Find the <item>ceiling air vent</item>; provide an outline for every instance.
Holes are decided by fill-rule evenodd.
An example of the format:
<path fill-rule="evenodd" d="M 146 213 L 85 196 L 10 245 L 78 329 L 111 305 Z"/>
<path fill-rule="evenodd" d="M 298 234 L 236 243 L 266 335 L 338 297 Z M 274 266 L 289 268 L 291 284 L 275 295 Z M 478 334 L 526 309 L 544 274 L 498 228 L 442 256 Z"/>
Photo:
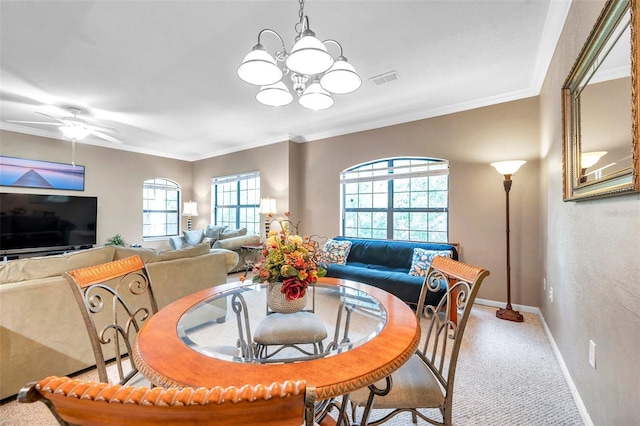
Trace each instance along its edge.
<path fill-rule="evenodd" d="M 370 78 L 370 81 L 377 85 L 381 85 L 399 79 L 398 75 L 396 71 L 391 71 L 386 73 L 376 76 Z"/>

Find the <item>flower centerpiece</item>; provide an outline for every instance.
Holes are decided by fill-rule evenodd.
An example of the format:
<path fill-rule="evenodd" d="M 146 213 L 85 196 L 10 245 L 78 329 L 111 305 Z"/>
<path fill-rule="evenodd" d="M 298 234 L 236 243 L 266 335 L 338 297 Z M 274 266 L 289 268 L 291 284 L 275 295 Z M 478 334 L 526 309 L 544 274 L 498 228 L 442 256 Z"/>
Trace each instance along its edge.
<path fill-rule="evenodd" d="M 318 265 L 316 258 L 318 244 L 308 236 L 302 237 L 298 234 L 298 225 L 294 226 L 295 232 L 292 231 L 292 223 L 287 219 L 277 218 L 281 230 L 270 230 L 262 252 L 262 257 L 254 267 L 253 282 L 268 282 L 270 290 L 281 282 L 280 292 L 288 302 L 304 298 L 309 285 L 316 282 L 318 277 L 322 277 L 326 274 L 326 270 Z M 290 215 L 285 212 L 286 217 Z"/>

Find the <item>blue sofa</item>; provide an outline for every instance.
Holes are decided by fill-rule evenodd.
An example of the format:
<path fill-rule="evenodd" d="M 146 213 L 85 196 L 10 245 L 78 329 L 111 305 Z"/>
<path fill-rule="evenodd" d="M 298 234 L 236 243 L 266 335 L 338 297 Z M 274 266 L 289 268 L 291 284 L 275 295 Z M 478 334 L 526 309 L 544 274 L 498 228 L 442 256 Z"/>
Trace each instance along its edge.
<path fill-rule="evenodd" d="M 327 276 L 352 280 L 372 285 L 390 292 L 409 304 L 416 305 L 425 278 L 418 276 L 409 275 L 412 263 L 414 248 L 422 248 L 428 250 L 438 250 L 451 251 L 453 259 L 458 260 L 459 245 L 455 243 L 430 243 L 388 240 L 361 239 L 348 237 L 336 237 L 332 240 L 341 241 L 351 241 L 351 247 L 345 265 L 333 264 L 325 265 L 327 270 Z M 437 303 L 444 293 L 444 289 L 439 293 L 429 293 L 427 297 L 427 303 Z"/>

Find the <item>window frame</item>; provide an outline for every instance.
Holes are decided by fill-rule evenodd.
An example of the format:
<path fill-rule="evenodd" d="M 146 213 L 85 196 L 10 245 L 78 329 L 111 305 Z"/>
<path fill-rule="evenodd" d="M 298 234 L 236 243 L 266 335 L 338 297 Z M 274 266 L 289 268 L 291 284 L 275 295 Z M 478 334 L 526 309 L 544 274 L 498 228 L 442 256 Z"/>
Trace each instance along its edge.
<path fill-rule="evenodd" d="M 148 179 L 143 182 L 143 215 L 142 238 L 146 241 L 162 239 L 166 239 L 180 234 L 180 219 L 181 187 L 179 183 L 171 179 L 159 177 Z M 146 223 L 146 216 L 154 213 L 164 213 L 165 220 L 162 225 L 166 231 L 162 234 L 146 235 L 148 227 L 154 228 L 154 222 Z M 155 200 L 155 198 L 146 198 L 147 190 L 160 190 L 165 192 L 164 203 L 165 201 L 165 209 L 150 209 L 147 204 L 149 200 Z M 168 208 L 168 204 L 174 202 L 166 195 L 170 192 L 176 192 L 175 209 Z M 175 214 L 175 222 L 167 220 L 171 214 Z M 170 227 L 175 226 L 175 233 L 171 231 Z"/>
<path fill-rule="evenodd" d="M 236 229 L 247 227 L 247 234 L 260 233 L 260 192 L 261 184 L 259 171 L 243 173 L 212 178 L 211 185 L 211 223 L 218 226 L 222 225 L 233 226 Z M 235 195 L 235 202 L 224 204 L 220 204 L 218 199 L 221 195 L 218 189 L 218 185 L 231 185 L 235 184 L 236 188 L 232 191 L 226 191 Z M 232 225 L 229 220 L 225 220 L 223 209 L 235 210 L 235 219 Z M 251 198 L 249 191 L 253 191 L 253 198 L 256 203 L 242 203 L 243 191 L 245 191 L 247 200 Z M 243 182 L 249 183 L 250 180 L 254 180 L 253 187 L 249 184 L 247 188 L 242 188 Z M 253 211 L 254 221 L 249 220 L 251 211 Z M 243 209 L 245 212 L 243 216 Z"/>
<path fill-rule="evenodd" d="M 449 224 L 450 220 L 449 209 L 449 162 L 443 159 L 424 157 L 408 157 L 404 156 L 380 159 L 356 165 L 344 170 L 340 175 L 341 205 L 341 235 L 356 238 L 385 239 L 437 242 L 446 242 L 449 238 Z M 446 223 L 444 229 L 412 229 L 411 216 L 416 213 L 429 215 L 433 214 L 438 215 L 444 213 Z M 426 181 L 427 190 L 410 190 L 415 178 L 431 177 L 446 176 L 445 189 L 430 189 L 430 180 Z M 427 206 L 414 207 L 410 205 L 416 198 L 411 195 L 426 192 Z M 398 213 L 407 213 L 407 229 L 396 228 L 394 221 Z M 397 191 L 394 183 L 409 178 L 408 191 Z M 386 228 L 374 228 L 376 214 L 385 216 Z M 407 194 L 409 206 L 399 207 L 396 203 L 399 194 Z M 357 213 L 371 213 L 370 226 L 359 226 L 360 218 L 366 217 Z M 367 202 L 367 206 L 353 206 L 354 199 L 348 200 L 347 196 L 356 194 L 356 204 L 360 204 L 363 199 Z M 355 213 L 355 226 L 347 226 L 350 213 Z M 360 192 L 361 184 L 371 184 L 371 191 Z M 348 192 L 350 184 L 358 184 L 357 192 Z M 368 203 L 367 197 L 360 198 L 360 194 L 371 194 L 371 202 Z M 384 206 L 379 205 L 384 195 L 386 199 Z M 386 188 L 382 189 L 381 182 L 386 182 Z M 425 238 L 413 236 L 425 235 Z M 436 206 L 428 206 L 433 202 Z M 445 194 L 444 198 L 437 196 Z"/>

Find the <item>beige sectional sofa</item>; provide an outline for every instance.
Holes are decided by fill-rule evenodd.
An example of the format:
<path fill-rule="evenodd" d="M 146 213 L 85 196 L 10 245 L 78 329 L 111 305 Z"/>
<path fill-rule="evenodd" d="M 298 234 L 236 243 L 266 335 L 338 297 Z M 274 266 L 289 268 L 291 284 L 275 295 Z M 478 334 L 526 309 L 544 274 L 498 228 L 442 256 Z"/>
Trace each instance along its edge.
<path fill-rule="evenodd" d="M 148 249 L 106 246 L 54 256 L 21 259 L 0 263 L 0 400 L 13 395 L 28 382 L 41 379 L 49 375 L 68 375 L 94 365 L 95 361 L 89 338 L 76 301 L 67 282 L 61 274 L 65 271 L 112 261 L 136 254 L 140 255 L 147 266 L 159 309 L 180 298 L 196 291 L 226 282 L 228 272 L 235 267 L 238 261 L 238 254 L 224 249 L 211 253 L 208 243 L 179 250 L 159 251 Z"/>

